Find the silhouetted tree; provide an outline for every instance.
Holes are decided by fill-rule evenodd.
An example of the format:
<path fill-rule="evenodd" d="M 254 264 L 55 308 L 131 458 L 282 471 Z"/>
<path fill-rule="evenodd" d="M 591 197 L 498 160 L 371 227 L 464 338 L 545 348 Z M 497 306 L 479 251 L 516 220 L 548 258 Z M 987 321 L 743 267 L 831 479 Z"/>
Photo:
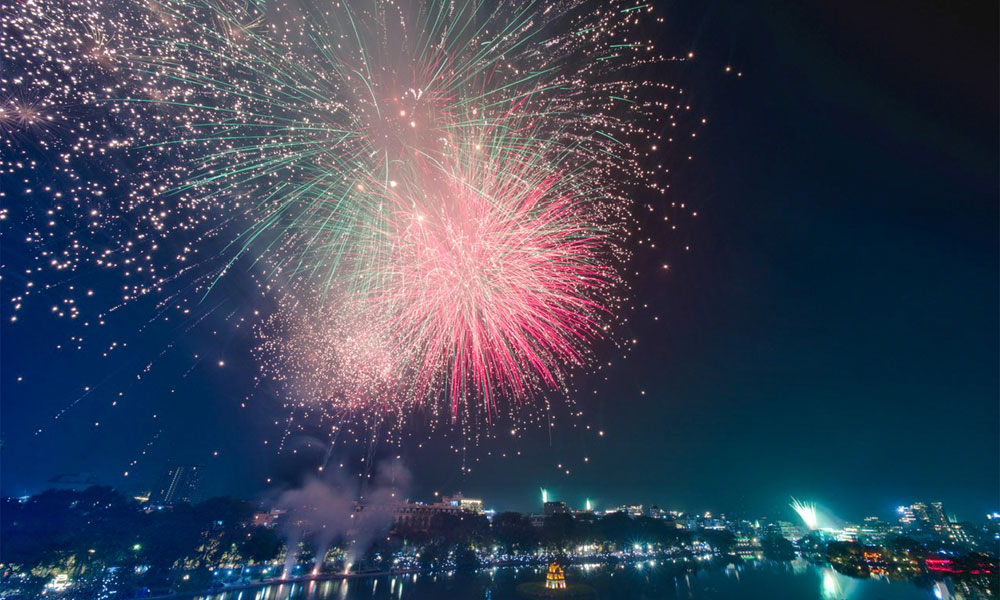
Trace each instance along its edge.
<path fill-rule="evenodd" d="M 458 571 L 467 572 L 471 572 L 476 570 L 481 565 L 477 554 L 470 548 L 465 547 L 456 550 L 454 554 L 455 566 Z"/>
<path fill-rule="evenodd" d="M 448 554 L 448 549 L 442 542 L 431 542 L 423 547 L 419 554 L 418 561 L 421 567 L 425 569 L 435 569 L 441 567 L 447 558 Z"/>
<path fill-rule="evenodd" d="M 537 542 L 537 535 L 535 529 L 528 518 L 516 512 L 503 512 L 496 516 L 492 523 L 492 529 L 493 537 L 504 550 L 509 553 L 516 551 L 528 551 L 534 548 Z"/>
<path fill-rule="evenodd" d="M 568 514 L 554 514 L 547 517 L 544 522 L 541 533 L 541 537 L 543 541 L 550 549 L 559 551 L 567 547 L 568 544 L 574 540 L 574 535 L 576 531 L 576 522 L 572 515 Z"/>
<path fill-rule="evenodd" d="M 462 535 L 462 523 L 460 518 L 456 515 L 448 513 L 435 513 L 431 518 L 428 529 L 428 533 L 432 540 L 450 547 L 461 541 Z"/>
<path fill-rule="evenodd" d="M 727 554 L 731 553 L 736 538 L 732 532 L 724 530 L 716 530 L 706 529 L 698 532 L 697 537 L 707 543 L 717 552 L 721 554 Z"/>
<path fill-rule="evenodd" d="M 634 533 L 634 529 L 632 520 L 625 512 L 616 512 L 601 518 L 598 524 L 602 539 L 607 543 L 613 544 L 620 548 L 624 548 L 633 543 Z"/>
<path fill-rule="evenodd" d="M 240 544 L 239 551 L 243 557 L 256 563 L 269 561 L 277 557 L 281 550 L 282 542 L 273 529 L 266 527 L 252 527 L 245 535 L 245 537 Z"/>
<path fill-rule="evenodd" d="M 791 542 L 779 535 L 772 534 L 764 537 L 761 541 L 762 550 L 765 557 L 772 560 L 785 561 L 794 560 L 795 556 L 794 547 Z"/>

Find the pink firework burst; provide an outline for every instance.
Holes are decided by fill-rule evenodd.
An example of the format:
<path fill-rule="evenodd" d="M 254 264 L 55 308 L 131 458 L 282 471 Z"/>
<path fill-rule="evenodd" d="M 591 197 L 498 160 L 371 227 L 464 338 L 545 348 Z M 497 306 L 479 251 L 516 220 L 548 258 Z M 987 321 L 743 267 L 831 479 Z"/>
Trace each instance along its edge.
<path fill-rule="evenodd" d="M 492 414 L 498 393 L 523 401 L 540 388 L 554 389 L 562 386 L 566 367 L 585 363 L 587 342 L 601 333 L 608 297 L 615 276 L 608 264 L 612 246 L 608 232 L 598 228 L 597 204 L 582 201 L 563 174 L 543 167 L 532 155 L 508 151 L 504 156 L 480 158 L 453 165 L 425 164 L 421 185 L 387 194 L 391 207 L 383 218 L 383 232 L 390 243 L 377 246 L 375 268 L 381 281 L 361 304 L 367 307 L 367 321 L 380 324 L 380 337 L 392 340 L 393 372 L 410 374 L 418 399 L 442 393 L 450 399 L 452 419 L 456 419 L 461 403 L 479 399 Z"/>

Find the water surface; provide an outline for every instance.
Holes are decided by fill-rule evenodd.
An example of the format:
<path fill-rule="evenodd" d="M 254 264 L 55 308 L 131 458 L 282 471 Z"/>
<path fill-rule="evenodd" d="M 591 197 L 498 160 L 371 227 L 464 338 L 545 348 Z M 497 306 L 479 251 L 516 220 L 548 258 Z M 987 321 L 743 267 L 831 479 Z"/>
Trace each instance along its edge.
<path fill-rule="evenodd" d="M 910 581 L 890 581 L 883 579 L 857 579 L 840 574 L 830 568 L 797 561 L 793 563 L 748 563 L 738 566 L 720 566 L 693 572 L 679 571 L 672 567 L 654 563 L 619 565 L 572 566 L 567 569 L 567 580 L 589 584 L 597 590 L 599 600 L 939 600 L 958 600 L 963 596 L 953 596 L 946 584 L 925 583 L 920 586 Z M 473 574 L 416 574 L 277 585 L 204 596 L 205 600 L 483 600 L 514 600 L 518 598 L 515 589 L 518 583 L 544 580 L 542 568 L 499 568 L 482 570 Z"/>

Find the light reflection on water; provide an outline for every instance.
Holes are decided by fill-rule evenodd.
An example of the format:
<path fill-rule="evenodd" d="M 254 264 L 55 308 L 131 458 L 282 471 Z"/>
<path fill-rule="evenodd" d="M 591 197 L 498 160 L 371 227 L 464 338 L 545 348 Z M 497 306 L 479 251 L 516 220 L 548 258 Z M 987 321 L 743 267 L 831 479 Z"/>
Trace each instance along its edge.
<path fill-rule="evenodd" d="M 823 600 L 847 600 L 847 595 L 837 576 L 838 574 L 831 568 L 827 567 L 822 569 L 822 588 L 821 592 Z"/>
<path fill-rule="evenodd" d="M 947 583 L 922 589 L 907 581 L 891 582 L 884 580 L 851 578 L 828 567 L 815 566 L 804 561 L 785 563 L 756 562 L 721 565 L 693 572 L 672 569 L 669 565 L 648 561 L 626 565 L 581 564 L 567 569 L 567 579 L 594 586 L 600 600 L 957 600 L 960 596 L 950 594 Z M 534 567 L 484 569 L 475 574 L 436 573 L 288 583 L 201 596 L 197 600 L 426 600 L 451 599 L 516 600 L 516 584 L 543 580 L 542 570 Z"/>

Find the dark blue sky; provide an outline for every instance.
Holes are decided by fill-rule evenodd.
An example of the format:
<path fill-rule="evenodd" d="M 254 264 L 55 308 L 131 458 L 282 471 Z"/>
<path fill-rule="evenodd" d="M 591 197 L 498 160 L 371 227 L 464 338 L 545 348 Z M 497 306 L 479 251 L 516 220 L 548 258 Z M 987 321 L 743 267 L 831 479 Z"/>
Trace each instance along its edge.
<path fill-rule="evenodd" d="M 998 299 L 997 7 L 963 3 L 879 5 L 859 2 L 731 2 L 667 2 L 668 49 L 697 52 L 698 59 L 678 73 L 693 105 L 710 120 L 693 149 L 695 159 L 676 171 L 672 197 L 695 207 L 700 216 L 673 235 L 664 234 L 659 254 L 637 253 L 636 302 L 651 305 L 631 319 L 637 349 L 627 361 L 616 360 L 606 382 L 595 376 L 581 382 L 580 402 L 590 422 L 608 432 L 601 441 L 574 433 L 557 435 L 551 447 L 543 430 L 518 441 L 521 457 L 501 459 L 494 455 L 515 450 L 511 442 L 491 442 L 471 452 L 481 458 L 468 476 L 459 472 L 460 458 L 443 448 L 404 449 L 416 479 L 415 495 L 460 489 L 500 508 L 532 509 L 540 485 L 576 505 L 589 495 L 602 506 L 627 501 L 752 515 L 783 512 L 789 495 L 816 500 L 840 517 L 855 519 L 915 500 L 941 500 L 961 518 L 977 518 L 999 506 Z M 265 396 L 240 409 L 252 372 L 248 332 L 206 327 L 181 337 L 163 327 L 113 369 L 96 377 L 106 382 L 55 422 L 50 417 L 78 396 L 82 380 L 93 381 L 92 365 L 76 355 L 51 351 L 60 324 L 39 317 L 3 329 L 2 488 L 5 495 L 39 490 L 53 473 L 90 470 L 108 483 L 136 490 L 148 485 L 166 458 L 207 464 L 206 492 L 252 496 L 263 489 L 262 475 L 294 472 L 297 465 L 261 442 L 275 437 L 282 410 Z M 177 338 L 177 353 L 139 385 L 116 381 L 161 349 L 163 339 Z M 113 392 L 129 388 L 129 406 L 110 409 Z M 4 237 L 4 263 L 27 260 Z M 190 366 L 194 352 L 206 358 L 182 381 L 173 376 Z M 134 458 L 142 458 L 127 481 L 120 476 Z M 573 476 L 559 475 L 562 464 L 572 465 Z M 723 72 L 730 63 L 743 77 Z"/>

